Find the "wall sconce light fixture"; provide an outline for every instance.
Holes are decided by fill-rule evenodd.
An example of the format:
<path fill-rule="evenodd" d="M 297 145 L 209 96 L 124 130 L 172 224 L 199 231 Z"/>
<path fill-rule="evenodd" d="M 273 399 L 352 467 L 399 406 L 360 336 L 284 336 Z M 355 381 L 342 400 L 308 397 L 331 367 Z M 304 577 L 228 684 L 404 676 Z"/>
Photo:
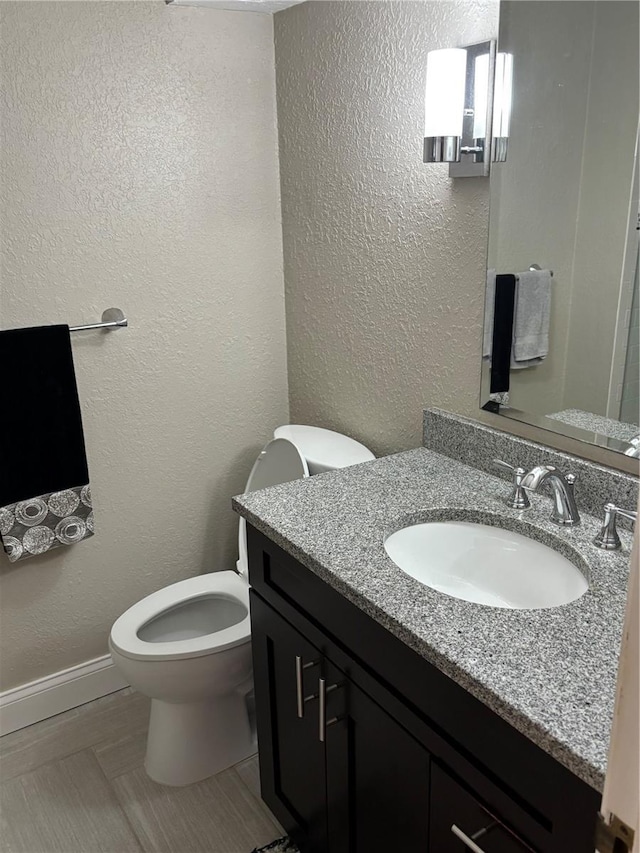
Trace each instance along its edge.
<path fill-rule="evenodd" d="M 462 133 L 466 79 L 467 55 L 465 49 L 443 49 L 430 52 L 427 57 L 425 104 L 424 162 L 454 162 L 460 160 L 460 149 Z"/>
<path fill-rule="evenodd" d="M 496 57 L 493 108 L 492 141 L 492 162 L 504 162 L 507 157 L 507 147 L 510 128 L 512 97 L 513 65 L 513 54 L 499 52 Z"/>
<path fill-rule="evenodd" d="M 485 176 L 489 174 L 491 161 L 500 162 L 506 160 L 511 108 L 513 58 L 511 54 L 500 53 L 496 55 L 496 42 L 493 40 L 459 49 L 445 49 L 429 52 L 427 59 L 425 106 L 424 162 L 448 162 L 450 177 Z"/>

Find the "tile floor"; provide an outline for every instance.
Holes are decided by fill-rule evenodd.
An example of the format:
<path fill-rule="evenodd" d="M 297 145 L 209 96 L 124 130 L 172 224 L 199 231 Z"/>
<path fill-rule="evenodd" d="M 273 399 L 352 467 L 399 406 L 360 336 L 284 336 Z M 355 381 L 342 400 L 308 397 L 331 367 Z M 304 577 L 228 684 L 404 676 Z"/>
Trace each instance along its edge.
<path fill-rule="evenodd" d="M 246 853 L 277 838 L 283 832 L 259 796 L 257 756 L 200 783 L 181 788 L 160 786 L 147 777 L 142 766 L 150 700 L 126 689 L 0 738 L 0 849 L 5 853 L 168 853 Z"/>

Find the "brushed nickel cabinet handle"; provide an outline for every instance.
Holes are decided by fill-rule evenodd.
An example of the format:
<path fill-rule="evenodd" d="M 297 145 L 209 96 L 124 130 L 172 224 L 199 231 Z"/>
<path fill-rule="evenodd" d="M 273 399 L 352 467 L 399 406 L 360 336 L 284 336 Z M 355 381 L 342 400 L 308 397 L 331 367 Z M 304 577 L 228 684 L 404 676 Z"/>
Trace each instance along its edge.
<path fill-rule="evenodd" d="M 326 718 L 326 695 L 342 686 L 339 682 L 326 687 L 326 679 L 320 677 L 318 684 L 319 712 L 319 741 L 324 744 L 326 736 L 326 729 L 338 721 L 340 717 L 334 717 L 328 720 Z"/>
<path fill-rule="evenodd" d="M 485 853 L 485 851 L 481 848 L 468 836 L 454 824 L 451 827 L 451 832 L 462 841 L 465 846 L 474 853 Z"/>
<path fill-rule="evenodd" d="M 303 671 L 312 667 L 318 664 L 319 660 L 311 661 L 305 664 L 302 657 L 295 655 L 296 687 L 297 718 L 304 718 L 304 704 L 308 701 L 317 697 L 313 694 L 307 697 L 303 697 Z"/>

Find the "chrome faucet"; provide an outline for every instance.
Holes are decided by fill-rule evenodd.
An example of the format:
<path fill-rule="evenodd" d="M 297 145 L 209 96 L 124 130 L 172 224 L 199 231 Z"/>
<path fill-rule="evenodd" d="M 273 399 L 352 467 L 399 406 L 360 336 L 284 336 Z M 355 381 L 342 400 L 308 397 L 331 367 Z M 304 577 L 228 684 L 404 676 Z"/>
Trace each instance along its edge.
<path fill-rule="evenodd" d="M 604 507 L 605 514 L 602 528 L 593 541 L 596 546 L 604 550 L 620 550 L 621 546 L 621 541 L 616 528 L 616 521 L 617 517 L 622 517 L 636 523 L 638 514 L 636 511 L 628 510 L 618 507 L 612 503 L 607 503 Z"/>
<path fill-rule="evenodd" d="M 537 491 L 546 481 L 552 487 L 554 502 L 554 508 L 550 520 L 559 525 L 574 526 L 580 524 L 580 518 L 575 500 L 574 491 L 575 475 L 571 474 L 563 475 L 556 467 L 549 465 L 542 465 L 534 468 L 523 477 L 521 483 L 522 487 L 531 491 Z"/>
<path fill-rule="evenodd" d="M 640 435 L 639 435 L 629 439 L 629 447 L 624 451 L 626 455 L 631 457 L 640 458 Z"/>

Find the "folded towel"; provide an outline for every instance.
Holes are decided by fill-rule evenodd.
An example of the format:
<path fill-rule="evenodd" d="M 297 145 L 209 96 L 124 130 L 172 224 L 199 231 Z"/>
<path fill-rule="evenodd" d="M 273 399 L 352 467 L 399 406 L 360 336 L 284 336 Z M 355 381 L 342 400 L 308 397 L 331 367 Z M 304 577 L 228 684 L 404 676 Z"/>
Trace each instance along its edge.
<path fill-rule="evenodd" d="M 64 545 L 73 544 L 93 535 L 93 516 L 80 409 L 76 385 L 68 325 L 0 331 L 0 362 L 2 369 L 4 405 L 0 423 L 0 534 L 5 551 L 12 562 Z"/>
<path fill-rule="evenodd" d="M 496 269 L 488 269 L 487 274 L 485 297 L 484 327 L 483 340 L 483 349 L 482 353 L 483 357 L 489 359 L 491 356 L 493 332 L 495 300 L 496 274 Z"/>
<path fill-rule="evenodd" d="M 493 324 L 491 352 L 490 393 L 509 392 L 509 386 L 513 331 L 515 296 L 515 274 L 498 274 L 495 279 L 494 319 Z"/>
<path fill-rule="evenodd" d="M 516 288 L 513 342 L 512 366 L 519 369 L 538 363 L 549 354 L 549 331 L 551 300 L 551 284 L 552 278 L 550 270 L 529 270 L 518 275 Z"/>

